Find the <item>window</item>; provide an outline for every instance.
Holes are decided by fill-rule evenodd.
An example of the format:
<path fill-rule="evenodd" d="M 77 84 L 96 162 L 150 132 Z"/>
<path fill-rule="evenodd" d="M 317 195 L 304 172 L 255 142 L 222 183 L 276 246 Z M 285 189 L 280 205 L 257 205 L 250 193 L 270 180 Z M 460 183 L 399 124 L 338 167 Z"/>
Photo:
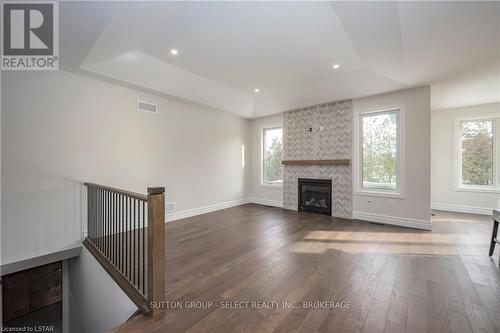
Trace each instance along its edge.
<path fill-rule="evenodd" d="M 391 109 L 389 110 L 361 113 L 358 120 L 359 142 L 357 144 L 359 151 L 359 178 L 357 187 L 359 192 L 378 193 L 382 195 L 386 194 L 400 196 L 402 191 L 401 180 L 401 141 L 400 137 L 401 129 L 401 109 Z"/>
<path fill-rule="evenodd" d="M 497 136 L 500 121 L 500 117 L 481 117 L 473 119 L 458 119 L 458 160 L 457 174 L 458 184 L 458 188 L 462 189 L 477 190 L 500 190 L 500 186 L 498 178 L 499 173 L 498 166 L 498 155 L 499 139 Z"/>
<path fill-rule="evenodd" d="M 283 175 L 282 158 L 282 139 L 283 131 L 282 127 L 274 127 L 270 128 L 264 128 L 262 131 L 262 183 L 265 185 L 269 185 L 282 186 Z"/>

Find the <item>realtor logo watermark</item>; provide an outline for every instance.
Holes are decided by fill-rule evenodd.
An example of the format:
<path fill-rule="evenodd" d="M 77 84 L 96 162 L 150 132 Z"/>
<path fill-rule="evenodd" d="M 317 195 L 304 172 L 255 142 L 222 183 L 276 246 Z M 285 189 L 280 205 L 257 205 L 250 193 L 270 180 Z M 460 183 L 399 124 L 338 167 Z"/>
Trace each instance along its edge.
<path fill-rule="evenodd" d="M 59 34 L 58 3 L 55 1 L 34 1 L 30 2 L 18 1 L 2 1 L 2 37 L 1 70 L 58 70 L 59 64 Z"/>

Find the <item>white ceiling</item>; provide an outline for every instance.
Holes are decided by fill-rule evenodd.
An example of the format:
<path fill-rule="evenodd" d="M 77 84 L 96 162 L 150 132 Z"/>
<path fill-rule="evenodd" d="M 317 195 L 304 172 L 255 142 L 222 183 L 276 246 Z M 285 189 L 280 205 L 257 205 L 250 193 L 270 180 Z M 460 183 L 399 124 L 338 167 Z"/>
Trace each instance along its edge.
<path fill-rule="evenodd" d="M 314 104 L 387 92 L 425 84 L 440 85 L 440 102 L 432 103 L 435 108 L 478 100 L 478 92 L 469 93 L 463 88 L 457 101 L 449 102 L 451 94 L 445 90 L 454 89 L 455 80 L 471 81 L 467 73 L 473 76 L 486 75 L 478 89 L 487 84 L 487 94 L 499 98 L 498 66 L 484 66 L 499 61 L 499 23 L 500 3 L 488 2 L 144 2 L 79 3 L 62 2 L 61 7 L 62 59 L 67 69 L 76 68 L 128 84 L 184 100 L 236 113 L 246 117 L 256 117 Z M 180 54 L 173 57 L 169 51 L 174 47 Z M 332 70 L 333 63 L 341 64 L 340 70 Z M 254 88 L 261 89 L 257 95 Z"/>

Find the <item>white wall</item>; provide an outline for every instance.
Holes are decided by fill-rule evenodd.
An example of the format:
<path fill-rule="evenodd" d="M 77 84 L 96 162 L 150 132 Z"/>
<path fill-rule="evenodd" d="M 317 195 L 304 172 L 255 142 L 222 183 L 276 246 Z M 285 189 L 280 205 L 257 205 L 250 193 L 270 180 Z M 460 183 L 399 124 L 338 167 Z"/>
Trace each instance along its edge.
<path fill-rule="evenodd" d="M 353 203 L 354 217 L 384 223 L 408 226 L 427 229 L 431 227 L 430 217 L 431 211 L 430 183 L 431 175 L 430 147 L 431 127 L 430 102 L 430 87 L 418 88 L 353 100 L 353 106 L 354 112 L 382 109 L 396 105 L 404 105 L 405 115 L 405 136 L 404 177 L 405 189 L 404 198 L 392 198 L 355 194 Z M 355 178 L 358 173 L 358 166 L 353 164 L 353 173 Z"/>
<path fill-rule="evenodd" d="M 70 328 L 69 332 L 74 333 L 99 333 L 107 331 L 123 323 L 134 313 L 137 308 L 86 248 L 84 247 L 80 256 L 69 261 L 69 282 L 70 286 L 69 307 L 69 316 Z"/>
<path fill-rule="evenodd" d="M 283 115 L 282 113 L 274 115 L 260 118 L 252 119 L 250 127 L 251 133 L 251 147 L 250 151 L 251 165 L 251 196 L 253 201 L 260 204 L 282 207 L 283 205 L 283 188 L 272 187 L 261 184 L 261 132 L 264 127 L 283 126 Z"/>
<path fill-rule="evenodd" d="M 2 251 L 2 265 L 60 249 L 80 239 L 82 215 L 82 182 L 93 182 L 144 193 L 147 186 L 166 186 L 167 201 L 177 203 L 177 211 L 183 211 L 249 197 L 250 172 L 248 167 L 242 169 L 241 146 L 249 146 L 250 122 L 235 115 L 147 94 L 67 72 L 26 72 L 2 73 Z M 159 114 L 136 112 L 137 98 L 159 104 Z M 250 154 L 246 148 L 246 161 Z"/>
<path fill-rule="evenodd" d="M 481 105 L 457 108 L 445 109 L 432 112 L 432 202 L 433 208 L 438 209 L 466 212 L 484 214 L 491 214 L 491 209 L 500 207 L 500 193 L 488 193 L 456 191 L 454 180 L 456 176 L 454 172 L 455 142 L 456 138 L 455 127 L 455 121 L 457 117 L 490 115 L 495 114 L 500 114 L 500 103 L 482 104 Z"/>

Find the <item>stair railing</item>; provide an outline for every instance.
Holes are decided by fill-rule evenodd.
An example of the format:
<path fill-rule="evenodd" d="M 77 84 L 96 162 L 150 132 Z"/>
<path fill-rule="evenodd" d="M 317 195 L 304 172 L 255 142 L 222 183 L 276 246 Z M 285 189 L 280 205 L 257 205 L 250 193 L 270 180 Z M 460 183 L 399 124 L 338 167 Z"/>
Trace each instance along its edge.
<path fill-rule="evenodd" d="M 165 192 L 163 187 L 151 187 L 147 189 L 147 195 L 127 191 L 106 186 L 90 183 L 85 183 L 87 190 L 87 235 L 83 242 L 86 247 L 114 280 L 142 312 L 158 319 L 163 313 L 161 305 L 165 296 Z"/>

